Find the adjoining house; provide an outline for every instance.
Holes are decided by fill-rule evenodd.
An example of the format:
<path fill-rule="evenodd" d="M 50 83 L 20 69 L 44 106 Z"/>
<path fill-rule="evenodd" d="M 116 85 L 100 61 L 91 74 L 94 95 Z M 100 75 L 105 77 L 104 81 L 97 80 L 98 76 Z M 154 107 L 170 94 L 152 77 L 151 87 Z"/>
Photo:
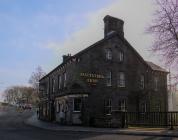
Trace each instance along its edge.
<path fill-rule="evenodd" d="M 63 55 L 63 62 L 40 80 L 40 92 L 39 117 L 44 120 L 55 121 L 66 124 L 74 124 L 95 125 L 104 123 L 104 121 L 97 118 L 101 118 L 105 116 L 110 116 L 115 111 L 141 112 L 152 111 L 168 111 L 167 94 L 167 71 L 159 66 L 151 62 L 145 61 L 129 43 L 125 38 L 123 29 L 124 21 L 108 15 L 104 17 L 104 38 L 95 43 L 87 48 L 72 56 L 70 55 Z"/>

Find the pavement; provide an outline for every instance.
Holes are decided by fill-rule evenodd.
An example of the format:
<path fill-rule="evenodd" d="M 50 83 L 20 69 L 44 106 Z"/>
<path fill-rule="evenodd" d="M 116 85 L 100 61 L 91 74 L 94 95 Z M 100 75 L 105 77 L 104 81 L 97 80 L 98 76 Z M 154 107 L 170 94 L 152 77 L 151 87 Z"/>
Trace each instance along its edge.
<path fill-rule="evenodd" d="M 71 126 L 61 125 L 57 123 L 52 122 L 48 122 L 42 121 L 37 119 L 36 115 L 33 115 L 33 116 L 26 120 L 25 123 L 26 124 L 35 127 L 47 130 L 58 131 L 83 132 L 92 132 L 97 133 L 112 134 L 129 135 L 133 135 L 150 136 L 167 137 L 178 137 L 178 129 L 170 130 L 168 129 L 170 128 L 150 128 L 132 127 L 123 129 L 115 128 L 98 128 L 94 127 L 76 126 Z"/>

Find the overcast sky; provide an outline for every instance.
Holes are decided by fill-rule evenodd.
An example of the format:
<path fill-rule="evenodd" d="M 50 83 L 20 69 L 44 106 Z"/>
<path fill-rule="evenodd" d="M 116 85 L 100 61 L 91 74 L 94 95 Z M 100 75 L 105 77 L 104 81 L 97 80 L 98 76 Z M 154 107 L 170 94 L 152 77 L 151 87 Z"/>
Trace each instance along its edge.
<path fill-rule="evenodd" d="M 61 63 L 62 55 L 68 53 L 74 54 L 103 38 L 104 34 L 104 29 L 103 19 L 105 15 L 110 15 L 124 20 L 124 30 L 126 38 L 131 44 L 141 55 L 144 59 L 153 61 L 159 64 L 158 60 L 153 58 L 149 51 L 148 51 L 152 43 L 152 39 L 149 35 L 145 34 L 145 28 L 151 23 L 154 11 L 154 5 L 152 0 L 74 0 L 76 1 L 68 0 L 27 0 L 29 1 L 21 0 L 0 0 L 0 20 L 1 18 L 0 27 L 0 68 L 0 92 L 2 92 L 6 87 L 14 85 L 27 85 L 29 77 L 39 64 L 46 72 L 48 72 Z"/>

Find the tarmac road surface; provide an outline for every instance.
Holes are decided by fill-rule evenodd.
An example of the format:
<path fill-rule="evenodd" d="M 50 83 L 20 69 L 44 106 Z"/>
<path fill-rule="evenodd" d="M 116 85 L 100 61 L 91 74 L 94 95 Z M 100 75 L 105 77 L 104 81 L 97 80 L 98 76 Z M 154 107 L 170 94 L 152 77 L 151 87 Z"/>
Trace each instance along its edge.
<path fill-rule="evenodd" d="M 32 116 L 33 112 L 28 110 L 21 112 L 17 111 L 14 107 L 9 107 L 4 109 L 0 109 L 0 140 L 173 140 L 177 139 L 178 140 L 178 138 L 161 137 L 145 136 L 122 135 L 113 134 L 93 133 L 86 132 L 58 131 L 51 131 L 37 128 L 25 125 L 24 121 L 31 116 Z"/>

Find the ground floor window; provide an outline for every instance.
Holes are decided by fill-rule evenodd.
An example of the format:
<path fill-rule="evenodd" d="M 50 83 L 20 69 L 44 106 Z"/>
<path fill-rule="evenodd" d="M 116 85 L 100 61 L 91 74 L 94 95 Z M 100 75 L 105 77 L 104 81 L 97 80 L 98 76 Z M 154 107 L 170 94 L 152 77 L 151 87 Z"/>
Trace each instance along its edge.
<path fill-rule="evenodd" d="M 159 103 L 158 102 L 155 106 L 155 112 L 160 112 L 161 111 L 161 107 Z"/>
<path fill-rule="evenodd" d="M 80 112 L 81 111 L 82 103 L 82 99 L 80 98 L 74 98 L 73 101 L 73 111 L 76 112 Z"/>
<path fill-rule="evenodd" d="M 56 112 L 59 113 L 60 111 L 60 105 L 59 101 L 56 101 Z"/>
<path fill-rule="evenodd" d="M 104 102 L 104 104 L 105 114 L 110 115 L 112 111 L 112 100 L 110 99 L 106 99 Z"/>
<path fill-rule="evenodd" d="M 118 101 L 118 110 L 121 111 L 126 111 L 127 109 L 126 99 L 122 99 Z"/>
<path fill-rule="evenodd" d="M 140 111 L 142 112 L 146 112 L 147 111 L 147 107 L 146 102 L 142 102 L 140 106 Z"/>

